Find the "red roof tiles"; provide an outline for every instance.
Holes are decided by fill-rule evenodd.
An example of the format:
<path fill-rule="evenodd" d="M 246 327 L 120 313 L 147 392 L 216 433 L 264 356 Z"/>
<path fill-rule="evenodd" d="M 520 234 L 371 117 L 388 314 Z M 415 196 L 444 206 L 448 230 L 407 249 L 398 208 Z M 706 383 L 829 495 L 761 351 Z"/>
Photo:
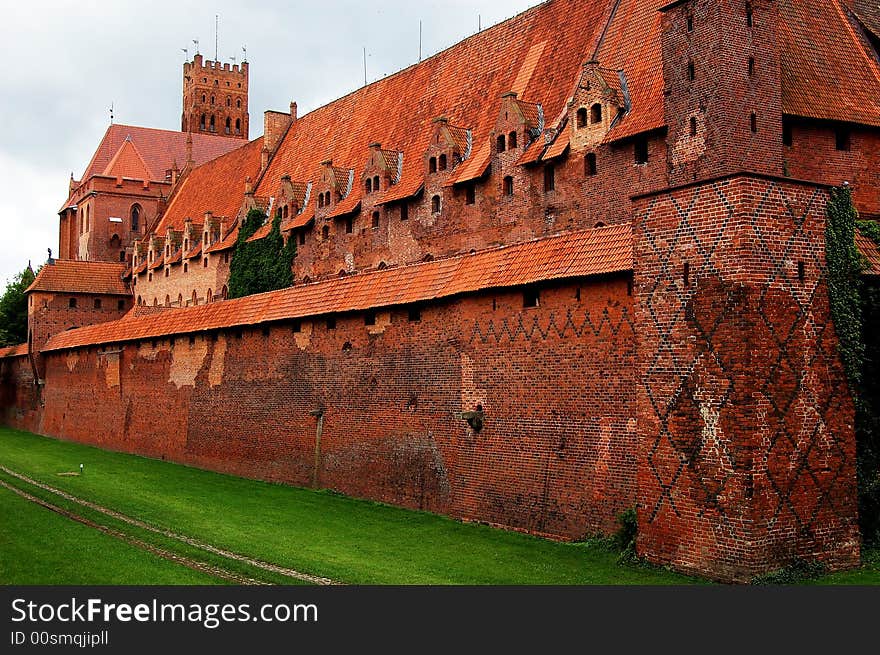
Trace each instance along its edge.
<path fill-rule="evenodd" d="M 166 171 L 172 168 L 175 161 L 181 169 L 185 166 L 187 159 L 187 133 L 181 132 L 116 124 L 112 124 L 107 130 L 99 146 L 81 179 L 85 181 L 94 175 L 101 175 L 129 138 L 150 174 L 150 180 L 164 180 Z M 192 153 L 194 162 L 197 166 L 242 146 L 241 139 L 192 133 L 193 142 Z"/>
<path fill-rule="evenodd" d="M 38 291 L 119 295 L 130 295 L 130 291 L 122 279 L 127 266 L 123 263 L 112 263 L 66 260 L 54 260 L 42 267 L 27 292 Z"/>
<path fill-rule="evenodd" d="M 493 288 L 511 287 L 543 281 L 628 271 L 632 269 L 632 235 L 629 223 L 579 232 L 483 251 L 478 253 L 325 281 L 223 302 L 164 312 L 158 315 L 124 318 L 118 321 L 90 326 L 58 334 L 47 343 L 45 351 L 150 338 L 335 313 L 420 302 Z"/>
<path fill-rule="evenodd" d="M 256 179 L 260 172 L 261 160 L 262 137 L 243 145 L 241 140 L 237 140 L 240 147 L 207 163 L 198 166 L 188 173 L 173 194 L 167 209 L 155 230 L 156 234 L 164 235 L 168 227 L 182 231 L 187 217 L 200 222 L 208 210 L 218 217 L 234 219 L 242 204 L 246 178 Z"/>
<path fill-rule="evenodd" d="M 7 347 L 0 348 L 0 359 L 13 357 L 24 356 L 28 355 L 28 346 L 26 343 Z"/>
<path fill-rule="evenodd" d="M 870 238 L 861 234 L 856 230 L 855 240 L 856 245 L 861 253 L 865 258 L 867 263 L 867 267 L 862 274 L 875 276 L 880 275 L 880 247 Z"/>

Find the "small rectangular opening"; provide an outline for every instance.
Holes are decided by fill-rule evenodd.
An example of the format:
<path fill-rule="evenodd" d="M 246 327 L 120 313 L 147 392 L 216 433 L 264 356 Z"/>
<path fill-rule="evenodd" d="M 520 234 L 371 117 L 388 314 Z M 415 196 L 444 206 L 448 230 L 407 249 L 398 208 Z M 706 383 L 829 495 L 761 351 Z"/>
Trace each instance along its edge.
<path fill-rule="evenodd" d="M 540 306 L 540 297 L 539 290 L 534 288 L 532 288 L 523 290 L 523 308 L 534 308 Z"/>
<path fill-rule="evenodd" d="M 636 164 L 645 164 L 648 162 L 649 158 L 648 139 L 644 137 L 640 137 L 635 140 L 634 147 L 634 158 Z"/>
<path fill-rule="evenodd" d="M 297 320 L 292 323 L 292 332 L 295 333 L 301 333 L 302 329 L 302 322 Z"/>
<path fill-rule="evenodd" d="M 335 330 L 337 322 L 335 316 L 328 316 L 325 321 L 326 327 L 329 330 Z"/>
<path fill-rule="evenodd" d="M 691 283 L 690 276 L 690 265 L 688 262 L 684 262 L 683 271 L 684 287 L 690 287 Z"/>
<path fill-rule="evenodd" d="M 413 322 L 417 322 L 421 321 L 422 316 L 421 312 L 421 308 L 417 306 L 413 306 L 408 308 L 408 321 Z"/>
<path fill-rule="evenodd" d="M 802 261 L 798 261 L 798 278 L 800 282 L 805 282 L 805 263 Z"/>
<path fill-rule="evenodd" d="M 364 315 L 364 324 L 367 326 L 372 326 L 376 325 L 376 312 L 366 312 Z"/>
<path fill-rule="evenodd" d="M 850 130 L 846 128 L 840 127 L 835 130 L 835 146 L 837 151 L 849 151 L 851 147 L 851 141 Z"/>

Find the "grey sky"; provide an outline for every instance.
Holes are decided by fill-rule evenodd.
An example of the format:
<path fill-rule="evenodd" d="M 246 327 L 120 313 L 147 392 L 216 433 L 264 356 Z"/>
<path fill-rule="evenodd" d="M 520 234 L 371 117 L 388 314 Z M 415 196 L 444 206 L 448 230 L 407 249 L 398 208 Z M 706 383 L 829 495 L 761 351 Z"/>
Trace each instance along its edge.
<path fill-rule="evenodd" d="M 47 2 L 5 2 L 0 27 L 0 86 L 4 95 L 0 107 L 0 281 L 3 285 L 31 259 L 35 267 L 45 260 L 47 247 L 57 252 L 57 211 L 65 199 L 71 171 L 78 180 L 108 125 L 110 104 L 115 106 L 115 122 L 176 130 L 180 127 L 183 47 L 193 54 L 192 39 L 199 39 L 202 55 L 214 57 L 214 14 L 220 14 L 219 59 L 242 58 L 241 46 L 246 44 L 250 70 L 251 139 L 261 134 L 264 109 L 286 110 L 291 99 L 298 102 L 300 115 L 363 85 L 363 47 L 367 48 L 369 81 L 412 64 L 418 59 L 420 18 L 423 24 L 423 56 L 428 56 L 476 32 L 479 15 L 485 28 L 538 3 L 534 0 L 447 0 L 431 2 L 327 0 L 323 2 L 145 1 L 118 0 L 114 2 L 54 0 Z"/>

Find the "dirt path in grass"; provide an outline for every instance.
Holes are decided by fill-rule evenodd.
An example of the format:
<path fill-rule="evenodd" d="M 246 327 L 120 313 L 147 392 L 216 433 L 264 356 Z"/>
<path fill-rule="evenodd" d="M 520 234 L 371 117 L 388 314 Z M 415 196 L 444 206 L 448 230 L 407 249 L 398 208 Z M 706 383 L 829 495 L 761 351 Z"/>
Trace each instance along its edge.
<path fill-rule="evenodd" d="M 166 529 L 153 526 L 121 513 L 72 495 L 62 490 L 47 485 L 1 465 L 0 471 L 20 480 L 50 493 L 128 524 L 163 536 L 228 559 L 241 562 L 269 572 L 317 585 L 326 585 L 341 584 L 330 579 L 301 572 L 266 562 L 233 552 Z M 0 484 L 20 495 L 73 519 L 99 529 L 105 529 L 126 540 L 132 539 L 158 555 L 164 552 L 125 534 L 94 523 L 23 492 L 0 480 Z M 227 571 L 225 576 L 205 570 L 221 577 L 235 576 L 245 580 L 251 580 Z M 170 553 L 166 553 L 175 561 L 187 559 Z M 265 584 L 257 581 L 237 582 L 241 584 Z M 188 559 L 198 566 L 200 563 Z"/>
<path fill-rule="evenodd" d="M 118 530 L 94 522 L 30 494 L 0 479 L 0 486 L 9 490 L 22 498 L 67 518 L 97 530 L 103 533 L 121 540 L 130 545 L 191 569 L 220 578 L 235 584 L 246 585 L 261 585 L 266 583 L 185 557 L 157 547 Z"/>

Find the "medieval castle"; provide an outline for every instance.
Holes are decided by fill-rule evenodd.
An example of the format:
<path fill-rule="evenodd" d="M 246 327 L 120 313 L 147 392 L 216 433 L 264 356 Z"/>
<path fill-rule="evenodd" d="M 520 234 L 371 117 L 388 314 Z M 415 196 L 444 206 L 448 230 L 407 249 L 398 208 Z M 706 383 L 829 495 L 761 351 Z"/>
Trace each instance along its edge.
<path fill-rule="evenodd" d="M 181 132 L 112 124 L 59 212 L 59 259 L 47 262 L 29 291 L 29 342 L 0 351 L 0 417 L 9 424 L 44 434 L 253 477 L 315 487 L 569 540 L 614 530 L 619 512 L 637 507 L 639 553 L 653 561 L 724 580 L 744 580 L 799 558 L 820 559 L 833 569 L 854 565 L 859 558 L 853 405 L 836 348 L 825 275 L 825 207 L 830 187 L 848 183 L 862 218 L 880 218 L 880 16 L 876 2 L 860 0 L 550 0 L 419 63 L 306 114 L 266 111 L 263 136 L 249 142 L 248 67 L 195 59 L 184 64 Z M 254 207 L 279 220 L 284 238 L 297 244 L 291 288 L 227 301 L 230 266 L 240 224 Z M 858 242 L 874 265 L 865 275 L 880 275 L 880 254 L 869 239 Z M 268 235 L 271 219 L 251 239 Z"/>

